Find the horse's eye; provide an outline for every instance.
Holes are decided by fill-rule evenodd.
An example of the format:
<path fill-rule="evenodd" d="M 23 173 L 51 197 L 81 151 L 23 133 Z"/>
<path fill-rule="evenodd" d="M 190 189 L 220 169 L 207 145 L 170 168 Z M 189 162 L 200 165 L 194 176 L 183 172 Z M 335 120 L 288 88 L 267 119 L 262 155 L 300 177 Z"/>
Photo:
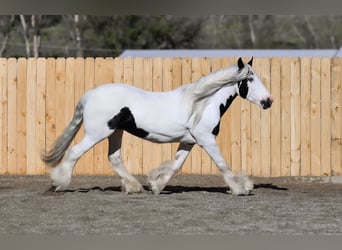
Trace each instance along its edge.
<path fill-rule="evenodd" d="M 250 76 L 247 80 L 250 82 L 252 82 L 254 79 L 251 77 Z"/>

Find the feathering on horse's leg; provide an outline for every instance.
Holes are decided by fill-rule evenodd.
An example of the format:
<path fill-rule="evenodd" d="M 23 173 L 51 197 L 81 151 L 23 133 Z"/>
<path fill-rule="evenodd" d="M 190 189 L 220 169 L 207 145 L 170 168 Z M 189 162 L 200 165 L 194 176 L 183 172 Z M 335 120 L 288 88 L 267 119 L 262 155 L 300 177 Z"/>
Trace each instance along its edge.
<path fill-rule="evenodd" d="M 187 157 L 193 146 L 193 144 L 181 143 L 180 143 L 179 147 L 178 147 L 175 160 L 167 161 L 163 163 L 162 163 L 160 167 L 156 169 L 151 171 L 148 176 L 148 180 L 150 184 L 153 193 L 155 194 L 159 194 L 165 187 L 169 181 L 175 174 L 175 173 L 179 171 L 183 165 Z"/>
<path fill-rule="evenodd" d="M 69 185 L 71 181 L 72 175 L 75 165 L 79 158 L 100 140 L 95 140 L 90 138 L 89 136 L 85 135 L 81 142 L 75 145 L 66 151 L 65 156 L 62 162 L 57 166 L 51 170 L 50 175 L 52 181 L 52 185 L 57 187 L 55 191 L 62 190 Z"/>
<path fill-rule="evenodd" d="M 211 143 L 207 141 L 208 143 L 204 145 L 201 145 L 203 148 L 209 155 L 215 163 L 223 175 L 224 179 L 224 180 L 229 187 L 233 195 L 246 195 L 250 193 L 253 189 L 254 185 L 252 181 L 246 176 L 242 174 L 236 175 L 232 172 L 229 166 L 224 159 L 214 139 Z"/>
<path fill-rule="evenodd" d="M 124 165 L 122 161 L 121 154 L 121 144 L 122 140 L 123 130 L 116 130 L 113 134 L 108 137 L 109 144 L 108 159 L 115 172 L 119 175 L 122 185 L 122 191 L 128 194 L 131 193 L 136 193 L 143 192 L 143 188 L 142 186 L 137 179 L 130 174 Z"/>

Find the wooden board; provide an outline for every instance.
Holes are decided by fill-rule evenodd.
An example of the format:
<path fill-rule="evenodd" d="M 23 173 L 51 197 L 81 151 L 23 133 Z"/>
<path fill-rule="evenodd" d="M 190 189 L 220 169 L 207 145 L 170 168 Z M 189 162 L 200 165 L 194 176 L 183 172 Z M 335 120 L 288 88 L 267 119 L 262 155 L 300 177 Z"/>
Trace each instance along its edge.
<path fill-rule="evenodd" d="M 153 149 L 153 143 L 146 140 L 143 140 L 142 144 L 143 148 L 142 147 L 143 155 L 142 161 L 143 169 L 143 174 L 147 175 L 150 171 L 156 167 L 157 166 L 153 166 L 153 160 L 154 156 Z M 153 81 L 152 77 L 153 71 L 153 63 L 152 58 L 144 58 L 143 61 L 144 68 L 142 69 L 144 70 L 143 75 L 143 89 L 148 91 L 152 91 L 153 87 L 152 83 Z"/>
<path fill-rule="evenodd" d="M 291 161 L 290 166 L 291 176 L 299 176 L 300 172 L 301 150 L 300 152 L 301 144 L 301 124 L 300 126 L 301 118 L 301 108 L 300 103 L 301 105 L 300 96 L 300 63 L 298 58 L 293 58 L 291 61 L 291 95 L 290 99 L 291 111 L 291 129 L 290 127 L 291 135 Z"/>
<path fill-rule="evenodd" d="M 272 106 L 271 109 L 261 111 L 261 139 L 261 163 L 260 161 L 261 167 L 261 171 L 260 175 L 264 177 L 271 177 L 271 112 Z M 270 59 L 264 58 L 260 61 L 261 65 L 260 74 L 260 78 L 263 83 L 268 90 L 271 91 L 270 84 L 270 75 L 271 71 Z"/>
<path fill-rule="evenodd" d="M 260 107 L 254 104 L 251 104 L 251 143 L 251 152 L 252 170 L 251 172 L 253 176 L 260 176 L 261 174 L 261 128 L 263 124 L 260 118 L 261 118 L 261 112 Z M 253 62 L 253 67 L 255 71 L 259 76 L 260 74 L 262 69 L 261 60 L 262 59 L 255 59 Z"/>
<path fill-rule="evenodd" d="M 182 80 L 182 85 L 191 83 L 192 81 L 192 73 L 191 75 L 192 69 L 192 60 L 189 58 L 182 58 L 182 76 L 181 74 Z M 192 153 L 190 153 L 185 162 L 181 171 L 182 174 L 191 174 L 192 172 Z"/>
<path fill-rule="evenodd" d="M 8 88 L 7 86 L 8 93 L 8 108 L 7 117 L 8 121 L 7 126 L 7 139 L 8 153 L 7 157 L 8 167 L 6 172 L 9 174 L 17 174 L 17 151 L 16 153 L 17 147 L 16 143 L 17 127 L 17 117 L 16 113 L 17 109 L 17 104 L 16 100 L 17 92 L 17 60 L 14 58 L 8 58 Z"/>
<path fill-rule="evenodd" d="M 332 58 L 331 78 L 332 82 L 331 83 L 331 167 L 332 175 L 341 175 L 342 173 L 342 112 L 342 69 L 341 71 L 342 65 L 342 60 L 339 58 Z"/>
<path fill-rule="evenodd" d="M 281 122 L 281 176 L 290 176 L 291 172 L 290 166 L 291 164 L 291 105 L 291 73 L 291 58 L 282 58 L 281 61 Z"/>
<path fill-rule="evenodd" d="M 48 150 L 52 147 L 54 142 L 56 139 L 56 112 L 57 108 L 56 103 L 57 98 L 56 89 L 56 60 L 53 58 L 48 58 L 46 64 L 46 112 L 45 116 L 46 128 L 45 134 L 46 138 L 46 143 L 45 141 L 46 149 Z M 45 172 L 45 173 L 49 172 L 49 171 L 48 167 Z"/>
<path fill-rule="evenodd" d="M 273 177 L 277 177 L 281 175 L 281 115 L 281 75 L 280 77 L 281 71 L 281 60 L 278 58 L 271 58 L 271 84 L 270 89 L 273 99 L 273 103 L 270 111 L 271 113 L 271 142 L 270 140 L 271 146 L 271 152 L 270 150 L 271 158 L 270 175 Z"/>
<path fill-rule="evenodd" d="M 95 87 L 95 59 L 93 58 L 87 58 L 85 59 L 84 68 L 85 66 L 84 73 L 84 90 L 85 92 L 91 90 Z M 83 162 L 79 163 L 81 164 L 81 169 L 82 173 L 87 175 L 96 174 L 94 160 L 94 148 L 91 148 L 83 157 Z M 82 130 L 85 128 L 81 128 Z"/>
<path fill-rule="evenodd" d="M 162 91 L 164 92 L 172 90 L 172 58 L 163 58 L 162 75 L 162 83 L 163 81 Z M 162 157 L 161 158 L 162 162 L 169 161 L 173 159 L 174 158 L 172 154 L 172 147 L 170 143 L 166 143 L 159 146 L 161 146 Z M 168 112 L 166 109 L 165 112 Z"/>
<path fill-rule="evenodd" d="M 320 96 L 320 88 L 321 80 L 320 82 L 321 68 L 321 63 L 320 58 L 313 58 L 312 60 L 311 77 L 312 75 L 311 84 L 311 176 L 319 176 L 321 172 L 321 136 L 320 138 L 321 130 L 321 120 L 320 122 L 321 116 L 320 105 L 321 101 Z"/>
<path fill-rule="evenodd" d="M 239 101 L 235 100 L 231 105 L 224 115 L 222 116 L 220 124 L 220 131 L 218 136 L 221 137 L 220 151 L 227 163 L 230 167 L 232 170 L 232 160 L 231 153 L 232 155 L 231 143 L 232 139 L 231 135 L 232 127 L 232 122 L 236 122 L 235 121 L 235 119 L 240 119 L 235 117 L 234 116 L 234 121 L 232 121 L 232 117 L 231 112 L 233 108 L 234 105 L 239 105 Z M 236 62 L 235 58 L 222 58 L 221 65 L 222 68 L 226 67 L 230 67 L 232 65 Z"/>
<path fill-rule="evenodd" d="M 75 108 L 78 103 L 83 95 L 85 91 L 85 59 L 79 57 L 75 59 L 75 63 L 74 67 L 75 71 L 74 78 L 74 84 L 75 88 L 74 97 L 74 102 Z M 87 174 L 85 156 L 83 155 L 76 164 L 75 168 L 74 173 L 78 175 L 82 175 Z M 76 135 L 74 140 L 75 144 L 77 144 L 83 139 L 84 135 L 84 129 L 80 129 Z"/>
<path fill-rule="evenodd" d="M 300 176 L 309 176 L 311 173 L 311 69 L 311 58 L 301 58 L 301 118 L 301 165 Z"/>
<path fill-rule="evenodd" d="M 143 144 L 142 143 L 142 139 L 139 138 L 132 135 L 131 134 L 133 144 L 132 153 L 133 174 L 140 174 L 140 176 L 143 172 L 143 159 L 142 161 L 143 155 L 142 148 Z M 133 70 L 134 68 L 133 77 L 133 85 L 138 88 L 143 89 L 144 87 L 144 69 L 143 58 L 135 58 L 134 61 Z"/>
<path fill-rule="evenodd" d="M 211 65 L 211 72 L 214 72 L 222 68 L 222 59 L 220 58 L 212 58 Z M 215 163 L 212 162 L 211 170 L 211 174 L 217 175 L 221 173 L 220 172 Z M 218 146 L 220 149 L 222 148 L 223 140 L 226 140 L 220 136 L 220 134 L 216 137 L 216 141 L 218 145 Z M 222 121 L 220 126 L 222 126 L 224 125 Z M 221 127 L 220 130 L 222 130 Z"/>
<path fill-rule="evenodd" d="M 17 103 L 16 108 L 17 120 L 17 130 L 16 141 L 17 165 L 16 172 L 19 174 L 31 174 L 35 173 L 36 157 L 37 152 L 36 147 L 36 129 L 35 131 L 36 123 L 35 119 L 36 113 L 36 92 L 35 94 L 36 86 L 36 60 L 31 58 L 30 57 L 29 62 L 33 62 L 33 68 L 27 68 L 27 58 L 19 58 L 17 64 Z M 30 74 L 29 80 L 27 85 L 27 74 Z M 25 102 L 27 97 L 27 103 Z"/>
<path fill-rule="evenodd" d="M 35 131 L 36 129 L 36 138 L 35 142 L 36 146 L 36 166 L 34 174 L 43 174 L 47 172 L 47 166 L 40 159 L 41 152 L 42 152 L 46 145 L 46 137 L 45 135 L 46 127 L 46 80 L 47 66 L 45 58 L 37 58 L 37 78 L 36 85 L 37 83 L 36 90 L 36 123 L 35 121 L 36 126 Z"/>
<path fill-rule="evenodd" d="M 330 176 L 331 174 L 331 126 L 330 120 L 331 118 L 331 78 L 330 73 L 331 63 L 330 65 L 331 59 L 329 58 L 322 58 L 321 61 L 321 116 L 320 120 L 321 124 L 321 169 L 320 176 Z"/>
<path fill-rule="evenodd" d="M 0 58 L 0 174 L 5 174 L 7 171 L 7 158 L 8 154 L 7 139 L 7 126 L 8 118 L 7 120 L 8 98 L 8 94 L 7 90 L 8 86 L 8 80 L 7 82 L 8 76 L 8 69 L 7 65 L 8 65 L 7 59 L 3 58 Z"/>
<path fill-rule="evenodd" d="M 192 150 L 191 153 L 192 156 L 191 159 L 192 168 L 191 173 L 194 174 L 200 174 L 201 172 L 201 167 L 202 149 L 197 145 L 195 145 Z M 191 80 L 192 82 L 196 82 L 198 80 L 202 77 L 202 69 L 201 58 L 193 58 L 192 61 L 192 73 Z"/>
<path fill-rule="evenodd" d="M 211 172 L 211 166 L 212 162 L 210 157 L 202 148 L 201 151 L 201 173 L 204 174 L 210 174 Z M 210 73 L 211 71 L 211 63 L 209 58 L 201 58 L 201 75 L 202 77 Z"/>
<path fill-rule="evenodd" d="M 181 86 L 182 82 L 182 60 L 179 58 L 173 58 L 172 63 L 172 89 L 175 89 Z M 172 159 L 176 159 L 175 158 L 179 144 L 180 143 L 172 143 L 171 150 L 172 154 Z"/>

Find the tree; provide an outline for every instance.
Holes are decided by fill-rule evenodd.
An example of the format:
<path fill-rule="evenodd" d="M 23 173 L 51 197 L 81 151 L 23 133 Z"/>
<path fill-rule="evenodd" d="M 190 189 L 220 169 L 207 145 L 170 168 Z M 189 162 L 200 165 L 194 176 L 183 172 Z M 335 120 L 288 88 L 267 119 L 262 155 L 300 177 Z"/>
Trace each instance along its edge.
<path fill-rule="evenodd" d="M 9 37 L 12 31 L 15 24 L 15 16 L 13 15 L 9 16 L 1 16 L 0 19 L 0 32 L 2 35 L 2 42 L 0 50 L 0 57 L 2 57 L 4 52 L 6 49 Z"/>

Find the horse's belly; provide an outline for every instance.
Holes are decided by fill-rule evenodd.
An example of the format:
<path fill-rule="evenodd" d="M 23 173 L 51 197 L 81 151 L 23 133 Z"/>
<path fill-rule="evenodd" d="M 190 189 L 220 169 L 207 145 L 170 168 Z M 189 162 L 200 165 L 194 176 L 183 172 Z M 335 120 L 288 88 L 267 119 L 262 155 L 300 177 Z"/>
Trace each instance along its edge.
<path fill-rule="evenodd" d="M 145 138 L 142 138 L 152 142 L 159 143 L 164 143 L 181 142 L 185 142 L 191 144 L 197 143 L 190 133 L 186 133 L 170 134 L 163 134 L 150 132 Z"/>

